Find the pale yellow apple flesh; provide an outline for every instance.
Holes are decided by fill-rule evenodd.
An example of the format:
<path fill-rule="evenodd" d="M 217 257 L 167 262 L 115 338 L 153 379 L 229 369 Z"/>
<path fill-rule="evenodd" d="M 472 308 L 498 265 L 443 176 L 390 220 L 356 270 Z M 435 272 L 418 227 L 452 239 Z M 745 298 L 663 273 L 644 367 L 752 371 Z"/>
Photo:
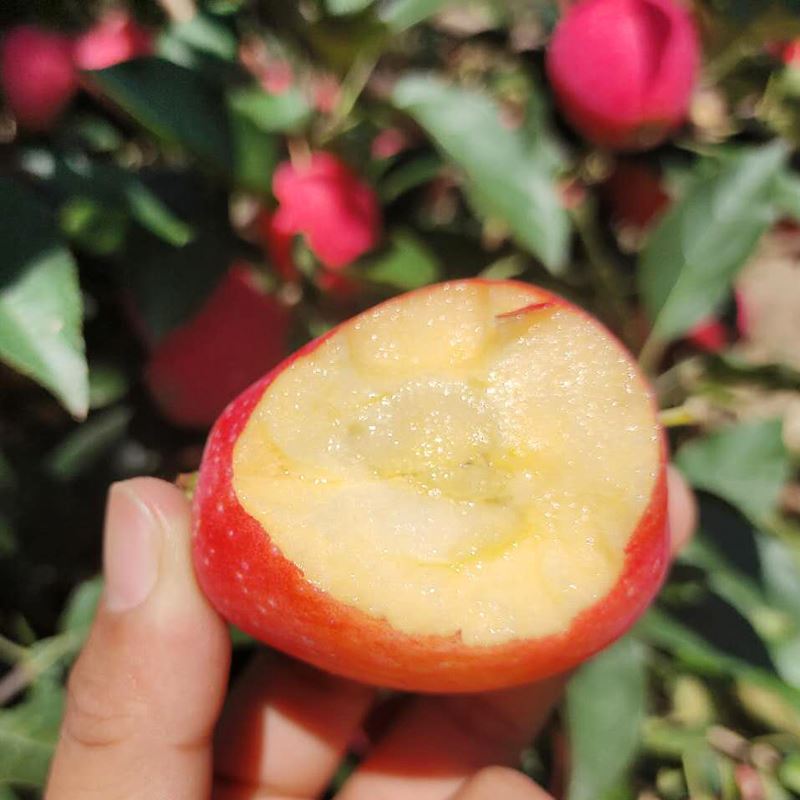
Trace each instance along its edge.
<path fill-rule="evenodd" d="M 519 311 L 533 302 L 523 287 L 474 283 L 449 283 L 383 305 L 355 319 L 307 355 L 299 357 L 271 382 L 233 449 L 233 483 L 239 502 L 312 585 L 409 635 L 459 635 L 467 645 L 493 645 L 565 631 L 577 614 L 611 591 L 622 569 L 625 549 L 649 501 L 660 466 L 659 436 L 651 399 L 628 354 L 598 323 L 571 307 L 559 304 Z"/>

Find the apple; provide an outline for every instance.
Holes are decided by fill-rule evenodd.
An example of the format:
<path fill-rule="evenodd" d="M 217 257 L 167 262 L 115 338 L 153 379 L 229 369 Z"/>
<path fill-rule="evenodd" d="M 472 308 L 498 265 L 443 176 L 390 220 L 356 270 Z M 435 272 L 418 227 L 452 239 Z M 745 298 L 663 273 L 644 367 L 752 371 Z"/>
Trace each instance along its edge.
<path fill-rule="evenodd" d="M 729 346 L 738 338 L 747 338 L 749 331 L 749 310 L 744 292 L 739 289 L 735 289 L 731 300 L 722 314 L 709 316 L 694 325 L 686 335 L 686 339 L 695 347 L 706 352 L 714 354 L 721 352 Z"/>
<path fill-rule="evenodd" d="M 675 0 L 579 0 L 567 8 L 555 31 L 547 53 L 546 65 L 557 103 L 570 124 L 589 141 L 604 147 L 625 150 L 648 149 L 665 140 L 686 118 L 700 63 L 700 46 L 695 24 L 684 4 Z"/>
<path fill-rule="evenodd" d="M 647 163 L 629 160 L 619 162 L 603 186 L 603 194 L 609 206 L 612 219 L 616 224 L 639 231 L 648 229 L 666 210 L 670 203 L 670 197 L 665 189 L 659 172 Z"/>
<path fill-rule="evenodd" d="M 151 55 L 154 49 L 153 33 L 140 25 L 126 10 L 117 8 L 107 11 L 104 16 L 89 29 L 75 40 L 74 55 L 75 63 L 80 70 L 102 70 L 136 58 Z"/>
<path fill-rule="evenodd" d="M 340 270 L 350 265 L 378 244 L 382 229 L 380 202 L 375 190 L 358 176 L 351 168 L 336 156 L 324 151 L 311 152 L 307 157 L 281 163 L 276 169 L 273 178 L 273 192 L 279 204 L 270 223 L 275 234 L 285 237 L 304 236 L 309 248 L 323 266 L 330 270 Z"/>
<path fill-rule="evenodd" d="M 34 132 L 47 131 L 54 125 L 77 91 L 78 87 L 77 73 L 73 61 L 73 43 L 67 36 L 31 25 L 19 25 L 9 30 L 4 37 L 0 49 L 0 80 L 6 102 L 21 127 Z"/>
<path fill-rule="evenodd" d="M 185 427 L 208 428 L 228 403 L 286 355 L 291 313 L 275 295 L 267 292 L 259 285 L 258 277 L 248 265 L 237 262 L 229 271 L 196 315 L 169 334 L 156 345 L 145 368 L 145 383 L 162 414 L 174 424 Z"/>
<path fill-rule="evenodd" d="M 206 445 L 193 502 L 193 552 L 198 581 L 218 612 L 250 635 L 327 671 L 372 684 L 418 691 L 481 691 L 525 683 L 570 669 L 628 630 L 659 589 L 668 561 L 665 467 L 666 451 L 651 392 L 624 347 L 593 317 L 554 294 L 521 282 L 473 279 L 433 285 L 390 300 L 351 319 L 298 351 L 238 397 L 216 421 Z"/>

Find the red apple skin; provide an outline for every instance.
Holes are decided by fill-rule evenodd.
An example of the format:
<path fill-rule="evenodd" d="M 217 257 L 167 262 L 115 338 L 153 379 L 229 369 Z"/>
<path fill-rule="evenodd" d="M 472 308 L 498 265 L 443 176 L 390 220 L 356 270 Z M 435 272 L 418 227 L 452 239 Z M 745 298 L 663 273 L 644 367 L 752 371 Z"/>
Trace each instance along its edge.
<path fill-rule="evenodd" d="M 151 55 L 154 49 L 153 33 L 141 26 L 124 9 L 113 9 L 108 12 L 88 30 L 76 39 L 74 47 L 74 58 L 77 69 L 91 71 L 105 69 L 136 58 Z"/>
<path fill-rule="evenodd" d="M 77 74 L 73 61 L 73 43 L 67 36 L 30 25 L 20 25 L 9 30 L 0 46 L 0 81 L 5 99 L 20 127 L 33 132 L 42 132 L 51 129 L 78 90 Z"/>
<path fill-rule="evenodd" d="M 208 428 L 228 403 L 265 371 L 277 364 L 285 355 L 291 320 L 290 312 L 273 294 L 269 294 L 256 285 L 252 271 L 248 265 L 235 263 L 196 315 L 156 345 L 145 368 L 145 382 L 155 403 L 166 418 L 180 427 Z"/>
<path fill-rule="evenodd" d="M 387 623 L 339 601 L 307 582 L 300 569 L 281 554 L 257 521 L 240 506 L 233 484 L 233 449 L 250 416 L 271 382 L 293 362 L 310 354 L 324 341 L 336 333 L 335 329 L 296 352 L 231 403 L 213 427 L 206 446 L 193 503 L 193 553 L 197 577 L 205 594 L 226 619 L 258 640 L 327 671 L 370 684 L 411 691 L 434 692 L 477 692 L 519 685 L 564 672 L 590 657 L 624 633 L 646 608 L 662 584 L 668 563 L 667 494 L 665 468 L 667 449 L 662 433 L 660 467 L 651 498 L 628 544 L 620 577 L 608 595 L 579 614 L 564 633 L 536 639 L 522 639 L 500 645 L 480 647 L 464 645 L 458 637 L 414 636 L 393 630 Z M 551 303 L 586 314 L 561 298 L 539 288 L 516 283 L 531 293 L 531 304 Z"/>
<path fill-rule="evenodd" d="M 667 138 L 685 120 L 700 61 L 700 44 L 695 24 L 687 8 L 676 0 L 580 0 L 568 5 L 553 35 L 546 57 L 546 67 L 556 100 L 567 120 L 589 141 L 603 147 L 621 150 L 649 149 Z"/>

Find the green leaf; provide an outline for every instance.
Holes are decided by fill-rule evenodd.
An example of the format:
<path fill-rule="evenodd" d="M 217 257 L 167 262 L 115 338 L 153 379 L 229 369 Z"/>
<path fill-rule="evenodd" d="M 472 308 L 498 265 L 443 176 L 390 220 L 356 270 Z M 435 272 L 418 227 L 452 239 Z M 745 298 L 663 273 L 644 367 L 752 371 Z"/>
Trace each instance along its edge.
<path fill-rule="evenodd" d="M 786 148 L 780 141 L 763 147 L 743 149 L 735 155 L 724 159 L 709 178 L 707 164 L 702 164 L 679 202 L 670 209 L 650 236 L 640 261 L 639 284 L 648 314 L 653 322 L 653 335 L 660 340 L 668 340 L 683 333 L 700 320 L 714 312 L 728 293 L 734 277 L 755 248 L 762 234 L 773 221 L 772 194 L 777 176 L 786 159 Z"/>
<path fill-rule="evenodd" d="M 218 86 L 197 71 L 162 59 L 152 58 L 127 62 L 91 75 L 107 95 L 145 127 L 164 140 L 180 145 L 195 155 L 213 169 L 227 176 L 237 185 L 260 192 L 268 191 L 277 156 L 274 138 L 260 130 L 250 116 L 235 106 Z"/>
<path fill-rule="evenodd" d="M 296 133 L 303 129 L 311 118 L 312 110 L 302 92 L 293 88 L 281 94 L 270 94 L 257 87 L 245 87 L 237 90 L 231 94 L 230 101 L 232 109 L 250 120 L 261 130 L 268 133 Z"/>
<path fill-rule="evenodd" d="M 329 13 L 335 15 L 347 15 L 362 12 L 372 4 L 373 0 L 325 0 L 325 6 Z"/>
<path fill-rule="evenodd" d="M 566 711 L 572 763 L 567 800 L 594 800 L 614 788 L 625 774 L 637 754 L 646 701 L 645 668 L 643 649 L 633 638 L 627 636 L 580 668 L 568 685 L 566 703 Z"/>
<path fill-rule="evenodd" d="M 701 635 L 658 608 L 651 608 L 637 624 L 636 630 L 639 635 L 651 644 L 669 652 L 689 669 L 704 675 L 733 677 L 747 680 L 758 686 L 776 693 L 796 710 L 800 712 L 800 691 L 779 679 L 773 672 L 753 665 L 741 658 L 732 655 L 711 644 Z"/>
<path fill-rule="evenodd" d="M 792 554 L 782 542 L 746 526 L 726 527 L 711 534 L 705 527 L 681 555 L 681 561 L 703 569 L 708 586 L 748 620 L 767 648 L 778 673 L 787 683 L 800 688 L 800 616 L 800 574 Z M 741 560 L 743 554 L 747 560 L 747 573 L 734 564 Z M 738 541 L 743 529 L 749 540 L 745 542 Z M 740 556 L 737 547 L 744 551 Z"/>
<path fill-rule="evenodd" d="M 453 0 L 392 0 L 381 14 L 382 20 L 395 34 L 408 29 L 422 22 L 449 4 Z"/>
<path fill-rule="evenodd" d="M 42 678 L 34 684 L 23 702 L 11 708 L 0 710 L 0 784 L 40 787 L 44 784 L 57 737 L 63 706 L 63 688 L 48 678 Z"/>
<path fill-rule="evenodd" d="M 380 191 L 381 197 L 385 203 L 391 203 L 408 191 L 430 182 L 440 174 L 442 169 L 442 163 L 439 155 L 430 153 L 421 156 L 390 170 L 381 180 Z"/>
<path fill-rule="evenodd" d="M 123 186 L 123 191 L 131 216 L 143 227 L 166 242 L 176 247 L 181 247 L 191 242 L 195 235 L 193 229 L 172 213 L 170 209 L 144 184 L 134 176 L 128 175 Z"/>
<path fill-rule="evenodd" d="M 67 232 L 85 246 L 88 238 L 94 252 L 110 251 L 118 238 L 127 231 L 118 231 L 126 220 L 120 220 L 120 215 L 131 218 L 144 228 L 168 243 L 177 247 L 187 244 L 195 235 L 191 227 L 173 213 L 167 205 L 144 183 L 139 175 L 112 164 L 70 155 L 56 160 L 50 157 L 49 169 L 44 169 L 47 155 L 36 151 L 26 151 L 25 162 L 28 170 L 52 187 L 64 204 L 61 213 L 61 221 Z M 112 231 L 104 230 L 110 224 Z"/>
<path fill-rule="evenodd" d="M 95 410 L 111 405 L 121 399 L 127 392 L 129 388 L 129 382 L 123 370 L 110 364 L 91 364 L 89 376 L 89 387 L 90 409 Z"/>
<path fill-rule="evenodd" d="M 58 629 L 60 633 L 71 632 L 83 633 L 89 628 L 93 620 L 103 587 L 102 577 L 98 576 L 82 582 L 75 588 L 67 601 L 67 605 L 59 621 Z"/>
<path fill-rule="evenodd" d="M 228 224 L 227 195 L 210 186 L 195 173 L 153 175 L 153 184 L 169 201 L 172 210 L 188 221 L 195 233 L 191 242 L 181 247 L 165 247 L 161 240 L 147 234 L 131 237 L 123 261 L 124 282 L 129 291 L 146 341 L 156 342 L 169 332 L 186 321 L 200 309 L 237 255 L 236 242 Z"/>
<path fill-rule="evenodd" d="M 142 125 L 164 140 L 179 144 L 220 171 L 230 175 L 233 167 L 233 149 L 222 92 L 195 71 L 159 58 L 149 58 L 125 62 L 104 70 L 91 73 L 91 78 L 105 94 Z"/>
<path fill-rule="evenodd" d="M 569 240 L 569 219 L 559 200 L 551 167 L 541 147 L 529 148 L 520 132 L 510 130 L 501 122 L 499 109 L 488 97 L 478 92 L 449 86 L 432 77 L 412 76 L 400 81 L 394 90 L 394 104 L 413 117 L 427 130 L 443 153 L 463 170 L 467 179 L 467 192 L 473 204 L 481 215 L 496 217 L 507 225 L 519 244 L 534 253 L 553 272 L 560 273 L 565 265 Z"/>
<path fill-rule="evenodd" d="M 783 172 L 778 177 L 775 187 L 773 198 L 775 205 L 780 212 L 796 221 L 800 221 L 800 176 L 793 173 Z"/>
<path fill-rule="evenodd" d="M 268 194 L 271 190 L 272 177 L 278 158 L 276 139 L 262 131 L 253 120 L 233 107 L 229 106 L 229 123 L 233 152 L 232 178 L 235 185 L 263 194 Z"/>
<path fill-rule="evenodd" d="M 77 246 L 89 253 L 100 256 L 108 256 L 118 251 L 124 243 L 128 228 L 128 220 L 126 214 L 118 208 L 110 207 L 90 197 L 78 196 L 72 198 L 60 209 L 59 217 L 62 230 Z"/>
<path fill-rule="evenodd" d="M 197 51 L 211 55 L 226 61 L 232 61 L 236 59 L 238 48 L 237 38 L 231 29 L 213 16 L 202 11 L 198 11 L 189 20 L 172 24 L 165 38 L 173 38 L 179 42 Z"/>
<path fill-rule="evenodd" d="M 781 423 L 778 419 L 739 424 L 704 438 L 692 440 L 681 447 L 675 458 L 676 464 L 694 486 L 723 498 L 737 508 L 746 516 L 756 522 L 765 520 L 776 508 L 781 490 L 789 475 L 790 467 L 787 453 L 782 440 Z"/>
<path fill-rule="evenodd" d="M 0 359 L 50 390 L 75 417 L 84 418 L 88 408 L 88 374 L 82 332 L 82 303 L 75 262 L 61 240 L 55 223 L 48 211 L 30 190 L 6 178 L 0 178 L 0 348 Z"/>
<path fill-rule="evenodd" d="M 387 253 L 367 268 L 364 273 L 365 277 L 374 282 L 388 285 L 401 290 L 411 290 L 435 282 L 440 274 L 440 267 L 435 257 L 415 236 L 408 232 L 396 232 L 392 238 L 392 246 Z"/>
<path fill-rule="evenodd" d="M 87 421 L 73 431 L 47 456 L 45 466 L 48 473 L 58 481 L 69 481 L 86 471 L 108 452 L 121 438 L 126 431 L 132 417 L 132 411 L 126 407 L 118 407 L 103 411 L 91 416 Z"/>

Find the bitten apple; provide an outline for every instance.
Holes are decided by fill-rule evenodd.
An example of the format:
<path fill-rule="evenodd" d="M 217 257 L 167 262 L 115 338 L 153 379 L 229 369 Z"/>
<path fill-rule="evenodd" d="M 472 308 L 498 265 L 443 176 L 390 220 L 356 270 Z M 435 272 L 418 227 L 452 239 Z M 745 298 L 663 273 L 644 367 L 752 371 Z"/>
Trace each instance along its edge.
<path fill-rule="evenodd" d="M 659 589 L 667 563 L 665 448 L 651 393 L 627 351 L 598 321 L 561 298 L 526 283 L 474 279 L 434 285 L 390 300 L 344 323 L 282 363 L 232 403 L 215 424 L 206 447 L 194 500 L 194 559 L 199 582 L 215 607 L 229 620 L 258 639 L 331 672 L 374 684 L 420 691 L 478 691 L 524 683 L 569 669 L 611 642 L 632 624 Z"/>

